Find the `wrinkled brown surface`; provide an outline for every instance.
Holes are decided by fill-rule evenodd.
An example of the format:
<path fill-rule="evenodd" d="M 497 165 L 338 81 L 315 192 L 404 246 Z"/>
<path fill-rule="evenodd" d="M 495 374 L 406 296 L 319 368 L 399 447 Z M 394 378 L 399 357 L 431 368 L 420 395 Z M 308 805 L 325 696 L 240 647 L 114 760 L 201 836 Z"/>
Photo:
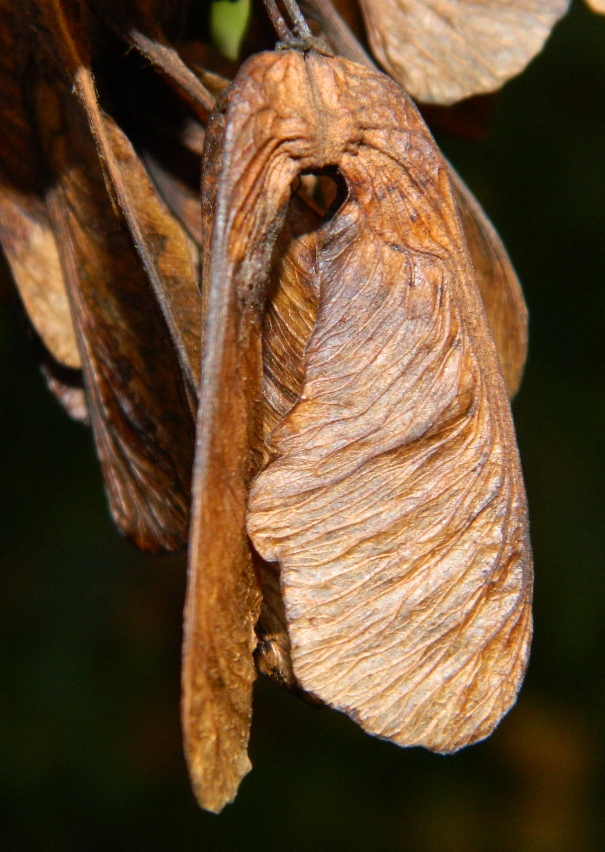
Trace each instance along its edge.
<path fill-rule="evenodd" d="M 143 267 L 147 273 L 180 357 L 181 368 L 188 381 L 193 395 L 197 391 L 200 377 L 200 336 L 201 296 L 197 283 L 196 272 L 185 235 L 156 194 L 146 172 L 126 137 L 108 117 L 100 116 L 99 136 L 105 146 L 107 168 L 136 246 Z"/>
<path fill-rule="evenodd" d="M 185 746 L 191 779 L 197 798 L 203 807 L 216 813 L 235 796 L 242 777 L 251 769 L 247 753 L 252 705 L 252 687 L 255 676 L 253 653 L 256 643 L 254 628 L 260 610 L 261 595 L 245 533 L 245 516 L 250 480 L 256 469 L 250 446 L 261 428 L 262 404 L 261 321 L 257 294 L 250 299 L 255 273 L 270 261 L 264 243 L 254 242 L 256 222 L 250 217 L 242 222 L 235 236 L 227 228 L 234 214 L 230 201 L 215 199 L 222 153 L 228 163 L 234 141 L 224 138 L 224 117 L 219 111 L 207 130 L 202 197 L 204 213 L 203 278 L 208 287 L 194 479 L 187 596 L 185 608 L 182 711 Z M 249 250 L 252 263 L 242 269 L 238 260 Z"/>
<path fill-rule="evenodd" d="M 491 331 L 496 347 L 509 397 L 513 397 L 519 388 L 527 355 L 528 337 L 527 327 L 528 317 L 522 290 L 505 248 L 493 226 L 467 186 L 450 166 L 449 175 L 454 197 L 461 220 L 464 234 Z"/>
<path fill-rule="evenodd" d="M 286 221 L 276 242 L 268 285 L 268 300 L 263 326 L 263 437 L 268 436 L 277 423 L 297 402 L 304 384 L 304 351 L 316 319 L 318 299 L 316 264 L 316 231 L 321 221 L 320 215 L 311 205 L 295 195 L 289 205 Z M 263 599 L 257 630 L 260 639 L 256 657 L 259 670 L 284 686 L 297 687 L 292 669 L 289 640 L 277 565 L 258 559 L 257 567 L 262 583 Z M 261 451 L 267 460 L 266 448 L 262 446 Z"/>
<path fill-rule="evenodd" d="M 184 543 L 188 528 L 190 476 L 193 446 L 193 421 L 183 373 L 142 254 L 117 192 L 112 198 L 112 169 L 108 162 L 112 155 L 118 165 L 123 152 L 104 149 L 105 135 L 115 142 L 120 132 L 98 110 L 91 74 L 85 65 L 85 52 L 82 46 L 82 64 L 78 66 L 79 41 L 67 26 L 60 3 L 45 4 L 46 20 L 73 66 L 78 98 L 57 79 L 39 85 L 36 98 L 38 123 L 55 179 L 47 195 L 70 292 L 83 364 L 91 420 L 112 511 L 120 528 L 144 549 L 172 548 Z M 170 234 L 159 230 L 152 253 L 159 269 L 163 259 L 170 258 Z"/>
<path fill-rule="evenodd" d="M 1 25 L 0 30 L 0 118 L 2 126 L 2 137 L 0 143 L 0 239 L 25 308 L 36 330 L 53 356 L 59 361 L 73 368 L 79 367 L 80 363 L 67 294 L 60 265 L 56 243 L 48 219 L 44 197 L 43 175 L 40 169 L 40 150 L 30 128 L 26 104 L 27 72 L 30 55 L 23 19 L 19 17 L 14 4 L 8 0 L 0 0 Z"/>
<path fill-rule="evenodd" d="M 360 0 L 373 53 L 386 70 L 413 96 L 422 102 L 448 104 L 472 95 L 494 91 L 522 70 L 541 49 L 556 21 L 567 11 L 569 0 Z"/>
<path fill-rule="evenodd" d="M 498 352 L 509 396 L 514 396 L 519 386 L 527 353 L 527 311 L 520 285 L 503 244 L 479 203 L 457 172 L 448 164 L 450 182 L 460 215 L 469 251 L 491 330 Z M 319 0 L 305 0 L 304 6 L 313 13 L 321 28 L 321 33 L 333 49 L 345 57 L 368 67 L 374 67 L 371 59 L 361 47 L 344 21 L 330 4 L 324 4 Z"/>
<path fill-rule="evenodd" d="M 458 225 L 445 165 L 413 106 L 397 87 L 380 75 L 342 60 L 290 53 L 251 59 L 231 96 L 229 138 L 241 140 L 222 177 L 229 238 L 235 242 L 249 216 L 263 233 L 253 212 L 260 199 L 270 199 L 276 216 L 292 178 L 297 172 L 337 164 L 348 185 L 349 199 L 316 235 L 320 299 L 317 323 L 305 352 L 305 382 L 301 398 L 275 429 L 267 442 L 274 459 L 252 485 L 247 531 L 263 559 L 279 562 L 295 677 L 303 689 L 355 718 L 367 731 L 399 743 L 448 752 L 487 736 L 513 702 L 526 666 L 531 628 L 531 565 L 524 493 L 505 387 Z M 249 207 L 231 207 L 243 195 Z"/>

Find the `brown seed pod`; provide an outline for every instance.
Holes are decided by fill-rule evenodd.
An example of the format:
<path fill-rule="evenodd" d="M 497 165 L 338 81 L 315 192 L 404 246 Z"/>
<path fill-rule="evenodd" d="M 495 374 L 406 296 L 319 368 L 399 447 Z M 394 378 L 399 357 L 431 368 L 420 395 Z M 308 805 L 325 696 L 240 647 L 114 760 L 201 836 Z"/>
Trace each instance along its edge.
<path fill-rule="evenodd" d="M 513 702 L 526 666 L 531 629 L 531 563 L 524 491 L 505 386 L 452 196 L 447 167 L 412 103 L 388 77 L 345 60 L 291 50 L 257 56 L 244 65 L 210 125 L 207 136 L 206 205 L 215 215 L 204 252 L 209 290 L 194 491 L 194 521 L 185 641 L 184 720 L 193 784 L 203 805 L 214 811 L 231 799 L 249 765 L 246 754 L 253 669 L 251 659 L 260 595 L 244 527 L 263 559 L 278 565 L 295 680 L 305 691 L 354 717 L 367 731 L 403 745 L 419 745 L 447 753 L 486 736 Z M 253 483 L 248 510 L 248 487 L 262 461 L 253 450 L 262 419 L 261 333 L 272 249 L 288 209 L 292 183 L 299 174 L 336 168 L 347 189 L 343 204 L 316 233 L 314 262 L 319 298 L 317 318 L 304 353 L 304 382 L 300 396 L 267 437 L 268 463 Z"/>
<path fill-rule="evenodd" d="M 541 50 L 554 25 L 567 11 L 570 0 L 360 0 L 373 53 L 381 64 L 414 98 L 427 103 L 449 104 L 473 95 L 495 91 L 509 79 L 522 71 L 533 57 Z"/>

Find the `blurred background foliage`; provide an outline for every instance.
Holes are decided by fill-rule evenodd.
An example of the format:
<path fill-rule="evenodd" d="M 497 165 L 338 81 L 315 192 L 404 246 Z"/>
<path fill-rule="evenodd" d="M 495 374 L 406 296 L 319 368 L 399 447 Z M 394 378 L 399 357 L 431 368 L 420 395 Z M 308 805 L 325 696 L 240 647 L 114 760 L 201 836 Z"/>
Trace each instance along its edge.
<path fill-rule="evenodd" d="M 369 850 L 434 852 L 595 850 L 604 849 L 605 593 L 605 21 L 576 2 L 536 61 L 500 93 L 489 138 L 480 143 L 439 136 L 443 149 L 472 187 L 503 236 L 524 286 L 531 317 L 530 360 L 514 410 L 529 497 L 536 568 L 536 633 L 528 676 L 517 705 L 490 740 L 448 758 L 400 748 L 369 738 L 343 716 L 329 710 L 315 710 L 261 680 L 257 686 L 251 748 L 254 770 L 242 785 L 237 801 L 218 818 L 199 811 L 190 792 L 181 750 L 178 713 L 181 613 L 186 578 L 183 556 L 145 557 L 120 538 L 109 519 L 89 431 L 68 420 L 45 388 L 25 326 L 6 283 L 0 301 L 0 474 L 0 848 L 8 850 L 130 850 Z"/>

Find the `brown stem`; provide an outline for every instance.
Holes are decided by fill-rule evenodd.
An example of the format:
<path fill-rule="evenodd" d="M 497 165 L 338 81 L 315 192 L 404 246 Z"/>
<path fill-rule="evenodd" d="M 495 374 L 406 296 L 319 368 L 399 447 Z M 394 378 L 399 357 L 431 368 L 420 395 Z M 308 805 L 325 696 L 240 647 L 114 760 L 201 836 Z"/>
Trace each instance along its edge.
<path fill-rule="evenodd" d="M 277 34 L 280 40 L 287 41 L 292 37 L 290 30 L 287 25 L 277 6 L 276 0 L 263 0 L 266 11 Z"/>
<path fill-rule="evenodd" d="M 370 67 L 376 67 L 374 63 L 341 16 L 330 0 L 302 0 L 301 4 L 307 16 L 315 20 L 320 26 L 324 36 L 337 54 L 363 65 Z"/>
<path fill-rule="evenodd" d="M 297 4 L 296 0 L 283 0 L 283 3 L 292 22 L 293 28 L 296 35 L 301 38 L 307 38 L 312 37 L 312 33 L 308 25 Z"/>

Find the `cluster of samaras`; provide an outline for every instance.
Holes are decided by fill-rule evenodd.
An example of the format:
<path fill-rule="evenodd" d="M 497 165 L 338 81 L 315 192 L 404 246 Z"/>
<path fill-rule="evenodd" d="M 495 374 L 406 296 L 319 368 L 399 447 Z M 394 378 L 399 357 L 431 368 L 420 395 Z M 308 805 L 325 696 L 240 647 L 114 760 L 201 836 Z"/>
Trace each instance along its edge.
<path fill-rule="evenodd" d="M 368 732 L 398 743 L 449 752 L 487 736 L 514 701 L 528 659 L 532 573 L 525 498 L 508 399 L 518 386 L 526 351 L 526 311 L 517 279 L 497 235 L 469 191 L 441 156 L 410 97 L 441 104 L 497 88 L 537 53 L 568 0 L 360 0 L 369 42 L 376 58 L 394 79 L 377 70 L 329 0 L 301 3 L 311 30 L 293 1 L 257 3 L 240 68 L 220 60 L 202 41 L 205 3 L 182 0 L 1 0 L 0 59 L 0 237 L 25 307 L 40 339 L 43 367 L 50 387 L 72 415 L 91 424 L 113 515 L 121 530 L 148 551 L 190 546 L 183 666 L 183 724 L 191 777 L 201 804 L 216 811 L 232 798 L 246 770 L 252 686 L 257 668 L 285 685 L 349 714 Z M 277 51 L 265 34 L 270 20 L 280 37 Z M 337 188 L 333 204 L 321 206 L 329 185 Z"/>

